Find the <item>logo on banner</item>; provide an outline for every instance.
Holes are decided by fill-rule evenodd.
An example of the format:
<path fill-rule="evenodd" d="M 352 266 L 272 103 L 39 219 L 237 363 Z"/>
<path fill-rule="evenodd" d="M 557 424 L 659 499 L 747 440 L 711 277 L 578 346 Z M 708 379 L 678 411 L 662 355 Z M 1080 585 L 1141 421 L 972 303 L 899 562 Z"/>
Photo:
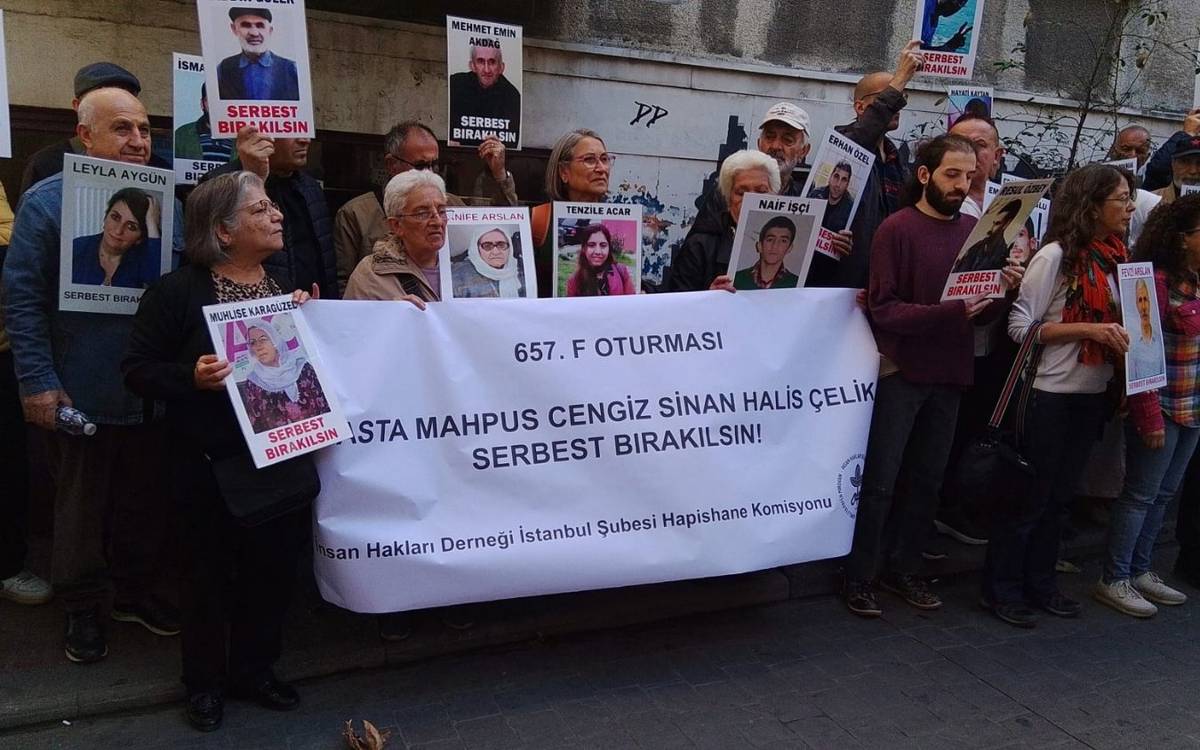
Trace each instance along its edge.
<path fill-rule="evenodd" d="M 853 519 L 856 517 L 857 509 L 862 491 L 864 454 L 855 454 L 842 463 L 837 482 L 837 487 L 840 503 L 847 516 Z"/>

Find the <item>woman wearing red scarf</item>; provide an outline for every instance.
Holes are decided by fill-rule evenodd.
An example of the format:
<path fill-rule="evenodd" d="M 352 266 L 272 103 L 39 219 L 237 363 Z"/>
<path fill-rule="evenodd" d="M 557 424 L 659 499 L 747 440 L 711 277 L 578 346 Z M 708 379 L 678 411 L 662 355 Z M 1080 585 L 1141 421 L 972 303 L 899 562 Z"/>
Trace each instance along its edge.
<path fill-rule="evenodd" d="M 1116 285 L 1116 264 L 1127 261 L 1124 241 L 1137 194 L 1131 174 L 1108 166 L 1091 164 L 1067 175 L 1054 197 L 1045 245 L 1033 256 L 1009 318 L 1009 334 L 1017 343 L 1034 334 L 1043 348 L 1024 420 L 1022 453 L 1034 466 L 1035 480 L 1029 497 L 1013 499 L 1008 512 L 998 519 L 990 537 L 983 579 L 983 603 L 1001 619 L 1020 628 L 1036 625 L 1035 607 L 1061 617 L 1078 617 L 1082 605 L 1062 595 L 1054 577 L 1060 537 L 1060 509 L 1068 502 L 1108 413 L 1105 393 L 1114 375 L 1114 365 L 1128 349 L 1129 336 L 1121 325 Z"/>

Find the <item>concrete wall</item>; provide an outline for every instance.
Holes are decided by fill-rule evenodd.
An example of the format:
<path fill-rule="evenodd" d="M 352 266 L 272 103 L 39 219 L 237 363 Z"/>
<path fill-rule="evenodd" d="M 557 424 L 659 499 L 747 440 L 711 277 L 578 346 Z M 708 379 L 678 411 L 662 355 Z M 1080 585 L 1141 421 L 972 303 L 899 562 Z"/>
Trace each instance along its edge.
<path fill-rule="evenodd" d="M 432 9 L 421 3 L 355 4 L 380 15 L 409 16 L 421 24 L 310 10 L 309 28 L 318 128 L 380 134 L 399 118 L 416 117 L 445 133 L 445 44 L 442 28 L 425 15 L 471 11 L 526 24 L 526 146 L 547 149 L 563 131 L 583 125 L 599 131 L 618 158 L 612 185 L 622 199 L 642 201 L 663 229 L 653 243 L 659 254 L 647 263 L 646 276 L 656 279 L 670 244 L 680 239 L 694 212 L 694 201 L 723 144 L 745 138 L 752 145 L 759 118 L 775 100 L 796 100 L 812 114 L 814 134 L 852 118 L 849 88 L 863 69 L 887 67 L 911 32 L 912 0 L 842 0 L 829 5 L 811 0 L 585 0 L 547 4 L 523 0 L 493 4 L 479 0 Z M 6 16 L 11 100 L 14 104 L 64 108 L 69 101 L 71 77 L 80 64 L 110 58 L 134 71 L 143 80 L 145 101 L 153 114 L 170 115 L 170 52 L 199 53 L 194 3 L 177 0 L 71 2 L 67 0 L 6 0 Z M 1004 134 L 1014 134 L 1036 109 L 1059 104 L 1048 67 L 1063 58 L 1047 54 L 1070 21 L 1087 18 L 1086 7 L 1112 0 L 1081 0 L 1066 14 L 1055 0 L 988 0 L 976 77 L 997 86 Z M 1141 118 L 1159 138 L 1175 130 L 1179 112 L 1191 104 L 1192 76 L 1186 64 L 1166 60 L 1141 74 L 1138 92 L 1153 116 Z M 939 126 L 941 82 L 915 83 L 898 135 L 911 137 Z M 991 63 L 1026 41 L 1037 70 L 997 72 Z M 666 111 L 652 126 L 636 119 L 640 102 Z M 1188 0 L 1171 0 L 1172 12 L 1194 19 L 1200 11 Z M 840 37 L 830 32 L 839 24 L 850 27 Z"/>

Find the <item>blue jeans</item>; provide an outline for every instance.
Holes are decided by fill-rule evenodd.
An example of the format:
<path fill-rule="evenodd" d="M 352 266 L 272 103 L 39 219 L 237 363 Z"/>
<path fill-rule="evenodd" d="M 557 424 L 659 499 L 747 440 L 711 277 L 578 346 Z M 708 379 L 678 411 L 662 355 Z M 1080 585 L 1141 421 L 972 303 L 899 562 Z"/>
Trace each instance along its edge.
<path fill-rule="evenodd" d="M 1165 445 L 1157 450 L 1148 448 L 1131 424 L 1126 425 L 1126 476 L 1121 494 L 1114 506 L 1110 526 L 1107 559 L 1102 579 L 1107 583 L 1138 576 L 1150 570 L 1153 548 L 1159 534 L 1167 507 L 1179 490 L 1186 469 L 1200 439 L 1200 428 L 1183 426 L 1165 417 Z"/>

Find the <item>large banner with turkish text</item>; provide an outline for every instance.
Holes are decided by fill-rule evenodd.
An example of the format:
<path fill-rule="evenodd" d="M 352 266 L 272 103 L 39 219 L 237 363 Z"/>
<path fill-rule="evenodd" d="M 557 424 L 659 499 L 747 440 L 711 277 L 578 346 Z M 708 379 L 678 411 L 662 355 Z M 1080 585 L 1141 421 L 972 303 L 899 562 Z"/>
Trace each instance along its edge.
<path fill-rule="evenodd" d="M 323 489 L 315 508 L 315 570 L 322 594 L 328 601 L 359 612 L 380 612 L 730 574 L 843 555 L 850 549 L 879 360 L 871 333 L 851 290 L 797 289 L 764 295 L 718 292 L 627 296 L 614 299 L 468 300 L 430 304 L 426 310 L 395 302 L 310 302 L 294 314 L 304 316 L 350 424 L 352 440 L 317 453 Z"/>

